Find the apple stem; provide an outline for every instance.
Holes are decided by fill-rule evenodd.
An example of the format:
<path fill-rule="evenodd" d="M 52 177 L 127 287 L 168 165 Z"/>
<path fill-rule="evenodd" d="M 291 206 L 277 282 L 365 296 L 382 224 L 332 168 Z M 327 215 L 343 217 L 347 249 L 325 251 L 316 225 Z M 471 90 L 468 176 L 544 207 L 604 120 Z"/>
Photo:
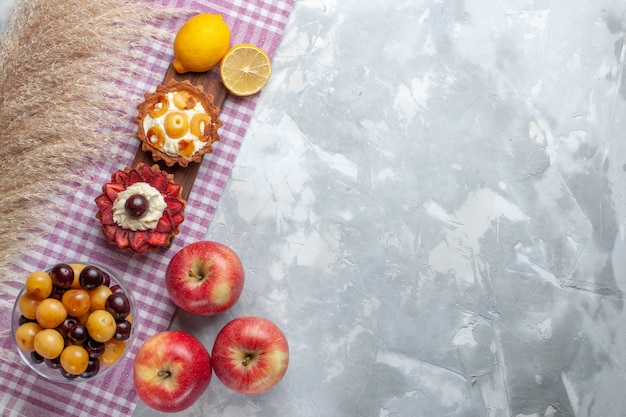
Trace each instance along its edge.
<path fill-rule="evenodd" d="M 196 273 L 192 270 L 191 269 L 188 273 L 188 275 L 189 277 L 194 278 L 198 280 L 202 280 L 204 277 L 201 275 Z"/>
<path fill-rule="evenodd" d="M 167 378 L 172 374 L 169 371 L 165 370 L 159 370 L 158 375 L 159 378 Z"/>
<path fill-rule="evenodd" d="M 201 281 L 206 278 L 206 275 L 202 273 L 198 273 L 191 269 L 187 274 L 190 278 L 194 278 L 198 280 L 199 281 Z"/>
<path fill-rule="evenodd" d="M 242 366 L 248 366 L 248 365 L 252 359 L 252 358 L 249 354 L 242 362 Z"/>

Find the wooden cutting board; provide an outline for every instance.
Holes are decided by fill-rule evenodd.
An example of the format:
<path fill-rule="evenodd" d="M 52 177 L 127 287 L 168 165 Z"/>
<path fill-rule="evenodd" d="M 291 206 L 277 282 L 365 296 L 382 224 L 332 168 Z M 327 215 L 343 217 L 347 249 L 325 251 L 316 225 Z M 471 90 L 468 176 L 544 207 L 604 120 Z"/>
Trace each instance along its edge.
<path fill-rule="evenodd" d="M 227 91 L 219 79 L 212 78 L 209 73 L 192 73 L 178 74 L 171 64 L 166 73 L 163 83 L 173 79 L 179 81 L 189 80 L 192 84 L 203 87 L 205 92 L 213 95 L 213 104 L 221 110 L 227 94 Z M 181 167 L 177 164 L 169 168 L 163 161 L 156 162 L 162 170 L 174 175 L 174 181 L 182 186 L 182 197 L 187 200 L 195 180 L 200 167 L 199 163 L 191 163 L 186 167 Z M 142 151 L 140 142 L 139 146 L 132 164 L 133 168 L 142 162 L 151 165 L 155 164 L 150 154 Z M 211 155 L 207 154 L 205 157 Z"/>

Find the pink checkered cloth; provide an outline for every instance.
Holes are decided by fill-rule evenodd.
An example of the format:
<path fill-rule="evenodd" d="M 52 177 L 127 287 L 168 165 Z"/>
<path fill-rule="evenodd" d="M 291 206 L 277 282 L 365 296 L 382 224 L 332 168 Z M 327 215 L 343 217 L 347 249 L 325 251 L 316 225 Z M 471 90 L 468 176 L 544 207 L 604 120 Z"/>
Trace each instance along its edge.
<path fill-rule="evenodd" d="M 150 336 L 168 328 L 175 309 L 164 287 L 164 274 L 169 258 L 162 253 L 173 255 L 185 245 L 204 238 L 211 219 L 234 163 L 255 108 L 256 98 L 238 99 L 228 95 L 220 115 L 224 124 L 220 132 L 221 140 L 214 147 L 214 153 L 205 156 L 185 209 L 186 219 L 180 227 L 181 234 L 174 239 L 171 248 L 165 252 L 138 255 L 122 252 L 106 242 L 100 231 L 94 200 L 101 192 L 102 185 L 109 181 L 112 173 L 131 164 L 138 146 L 137 140 L 127 140 L 108 161 L 92 169 L 86 185 L 78 189 L 72 199 L 65 203 L 66 220 L 56 227 L 54 235 L 42 242 L 36 250 L 24 255 L 21 261 L 26 270 L 35 270 L 62 261 L 89 261 L 107 266 L 125 279 L 138 301 L 139 315 L 138 335 L 132 349 L 110 376 L 85 384 L 74 385 L 45 382 L 21 362 L 10 334 L 10 321 L 6 311 L 2 311 L 3 327 L 0 336 L 0 350 L 8 351 L 8 356 L 0 360 L 0 409 L 3 417 L 14 416 L 127 416 L 133 413 L 137 400 L 132 381 L 132 361 L 138 347 Z M 158 0 L 157 4 L 167 7 L 190 7 L 198 13 L 220 13 L 231 28 L 231 44 L 252 43 L 265 50 L 272 57 L 277 49 L 295 0 Z M 163 79 L 172 58 L 171 47 L 147 45 L 143 66 L 154 76 L 141 80 L 120 80 L 120 85 L 128 91 L 129 105 L 135 106 L 144 92 L 152 91 Z M 161 22 L 161 26 L 172 30 L 173 35 L 189 15 L 178 21 Z M 130 119 L 127 125 L 121 127 L 121 134 L 133 139 L 135 128 Z M 12 298 L 1 301 L 12 303 Z"/>

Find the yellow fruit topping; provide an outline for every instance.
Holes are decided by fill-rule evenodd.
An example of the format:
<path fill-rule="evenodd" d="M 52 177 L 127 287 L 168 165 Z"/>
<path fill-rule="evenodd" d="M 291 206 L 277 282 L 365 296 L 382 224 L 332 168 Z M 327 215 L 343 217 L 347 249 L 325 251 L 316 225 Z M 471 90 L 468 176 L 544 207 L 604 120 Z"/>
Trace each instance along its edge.
<path fill-rule="evenodd" d="M 180 140 L 178 143 L 178 149 L 181 156 L 186 157 L 190 157 L 195 152 L 195 148 L 193 142 L 188 140 Z"/>
<path fill-rule="evenodd" d="M 164 126 L 167 136 L 174 139 L 182 137 L 186 133 L 188 129 L 188 119 L 185 113 L 181 112 L 171 112 L 166 115 L 164 122 Z"/>
<path fill-rule="evenodd" d="M 199 14 L 189 19 L 179 30 L 174 41 L 174 56 L 173 67 L 180 74 L 188 72 L 203 72 L 208 71 L 217 65 L 228 50 L 230 43 L 230 30 L 227 24 L 223 20 L 221 15 L 207 14 Z"/>
<path fill-rule="evenodd" d="M 248 96 L 256 93 L 264 87 L 269 79 L 272 71 L 271 63 L 269 57 L 264 51 L 253 45 L 245 44 L 235 46 L 228 51 L 222 60 L 220 67 L 220 73 L 223 84 L 230 92 L 238 96 Z"/>
<path fill-rule="evenodd" d="M 166 113 L 169 107 L 169 100 L 164 96 L 160 96 L 152 109 L 150 110 L 149 115 L 154 118 L 156 118 Z"/>
<path fill-rule="evenodd" d="M 204 133 L 206 126 L 208 126 L 211 120 L 209 116 L 205 113 L 196 113 L 192 118 L 190 122 L 190 129 L 191 133 L 201 139 L 201 140 L 206 141 L 206 138 L 204 137 Z"/>
<path fill-rule="evenodd" d="M 165 142 L 165 136 L 161 128 L 157 126 L 153 126 L 148 130 L 147 135 L 148 139 L 151 145 L 158 149 L 160 149 L 164 146 Z"/>
<path fill-rule="evenodd" d="M 176 107 L 181 110 L 186 110 L 193 109 L 196 105 L 197 102 L 194 96 L 190 92 L 186 91 L 179 91 L 174 94 L 173 101 Z"/>

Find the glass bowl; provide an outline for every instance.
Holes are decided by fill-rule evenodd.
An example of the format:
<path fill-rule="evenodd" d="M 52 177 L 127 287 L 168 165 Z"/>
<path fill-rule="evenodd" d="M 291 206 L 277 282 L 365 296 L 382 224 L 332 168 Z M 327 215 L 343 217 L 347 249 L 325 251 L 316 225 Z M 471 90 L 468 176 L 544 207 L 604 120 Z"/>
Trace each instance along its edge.
<path fill-rule="evenodd" d="M 19 300 L 26 292 L 26 287 L 22 288 L 16 299 L 12 312 L 11 329 L 16 348 L 24 362 L 36 373 L 48 380 L 56 382 L 75 384 L 95 380 L 103 377 L 119 364 L 128 352 L 136 336 L 138 313 L 136 301 L 131 290 L 118 275 L 106 267 L 90 262 L 75 262 L 64 262 L 68 265 L 94 266 L 103 271 L 110 279 L 109 288 L 119 285 L 114 290 L 123 292 L 128 298 L 130 305 L 130 314 L 127 319 L 131 324 L 130 336 L 122 343 L 114 340 L 104 343 L 105 349 L 109 349 L 106 353 L 100 356 L 98 360 L 100 364 L 98 372 L 92 376 L 85 375 L 70 377 L 63 373 L 58 360 L 46 360 L 41 363 L 42 357 L 36 358 L 36 354 L 23 350 L 19 347 L 16 335 L 16 331 L 22 323 L 29 321 L 36 321 L 27 319 L 23 316 L 19 306 Z M 48 274 L 56 264 L 44 269 Z M 113 358 L 121 351 L 118 358 L 113 362 Z M 66 347 L 70 344 L 66 339 Z M 83 316 L 83 320 L 88 314 Z"/>

